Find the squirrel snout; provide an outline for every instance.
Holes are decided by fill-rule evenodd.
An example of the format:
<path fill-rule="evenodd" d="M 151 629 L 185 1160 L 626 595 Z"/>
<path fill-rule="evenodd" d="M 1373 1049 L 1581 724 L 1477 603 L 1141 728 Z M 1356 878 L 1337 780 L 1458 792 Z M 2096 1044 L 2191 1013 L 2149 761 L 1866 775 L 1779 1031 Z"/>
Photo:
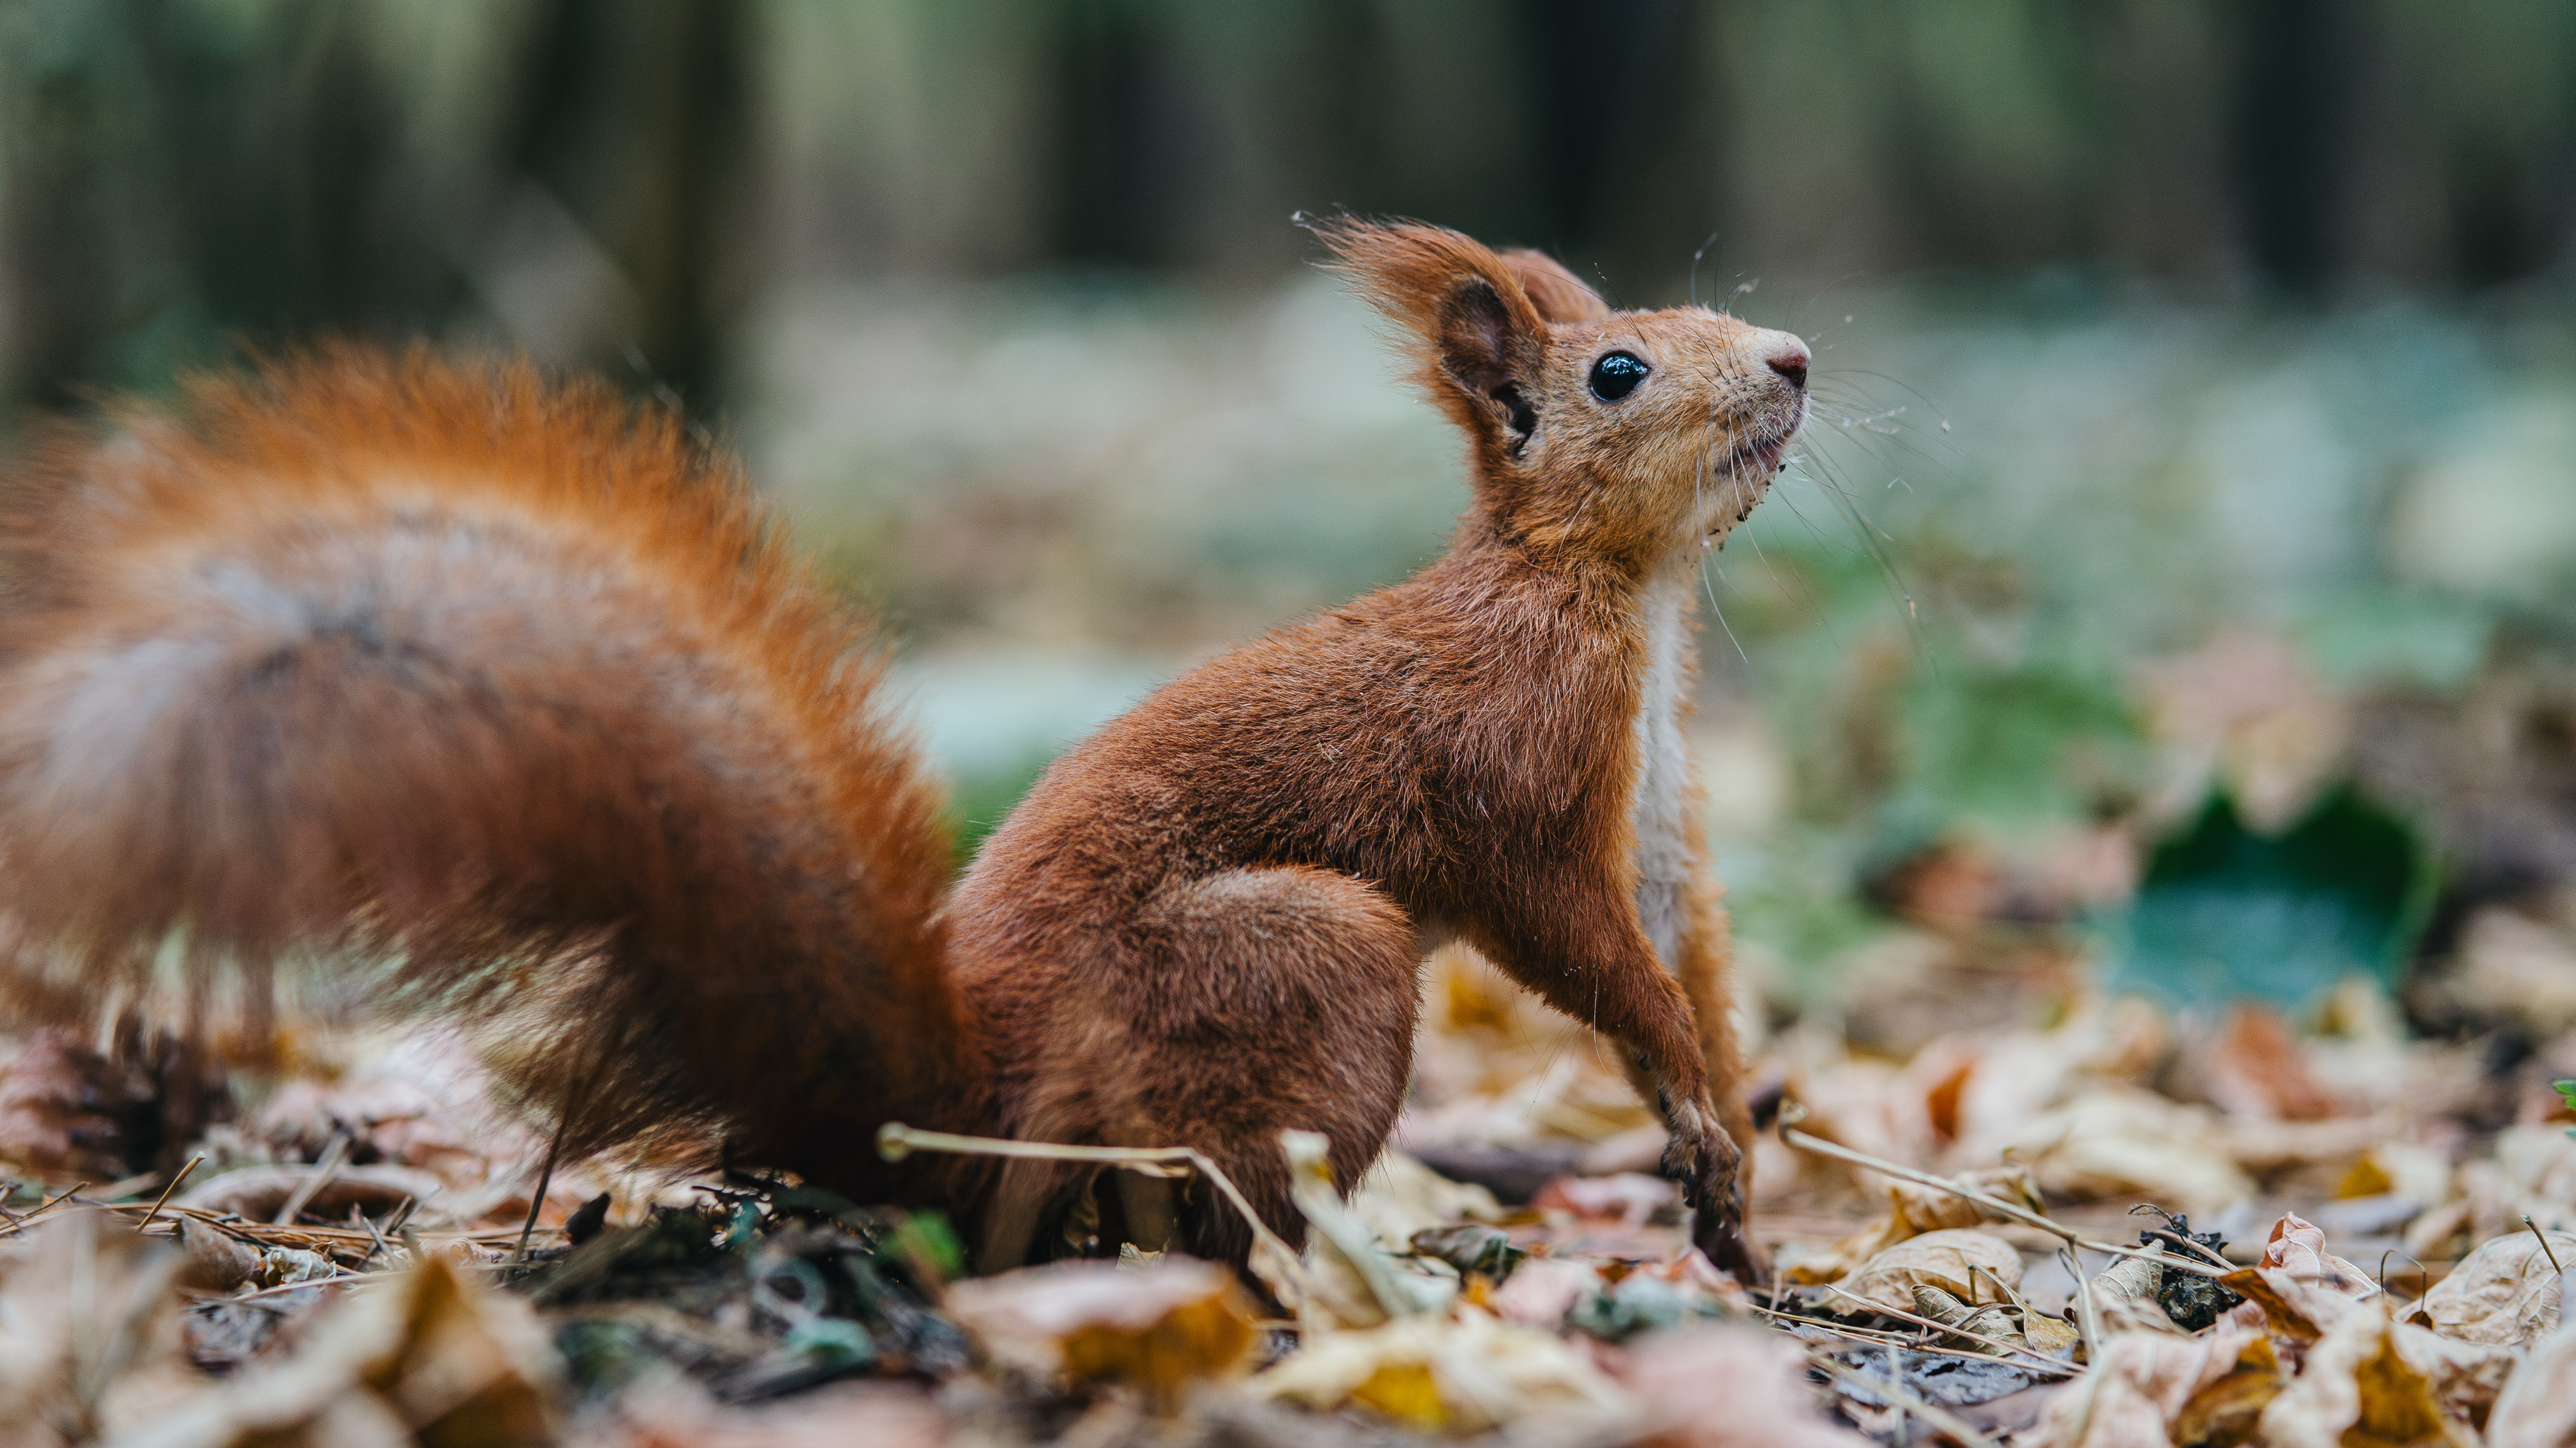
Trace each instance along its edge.
<path fill-rule="evenodd" d="M 1783 378 L 1794 388 L 1803 389 L 1806 383 L 1811 355 L 1805 343 L 1793 335 L 1781 333 L 1768 351 L 1765 360 L 1770 369 Z"/>

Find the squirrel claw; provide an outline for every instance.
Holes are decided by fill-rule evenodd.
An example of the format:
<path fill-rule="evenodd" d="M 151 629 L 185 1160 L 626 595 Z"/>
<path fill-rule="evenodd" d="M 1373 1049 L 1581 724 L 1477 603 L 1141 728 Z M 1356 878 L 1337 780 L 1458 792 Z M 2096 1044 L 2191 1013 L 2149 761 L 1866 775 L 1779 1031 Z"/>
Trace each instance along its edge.
<path fill-rule="evenodd" d="M 1692 1242 L 1715 1265 L 1749 1284 L 1760 1279 L 1759 1253 L 1743 1230 L 1745 1211 L 1739 1171 L 1740 1152 L 1731 1138 L 1718 1130 L 1694 1136 L 1676 1131 L 1667 1146 L 1661 1165 L 1662 1174 L 1680 1185 L 1685 1205 L 1694 1209 Z"/>

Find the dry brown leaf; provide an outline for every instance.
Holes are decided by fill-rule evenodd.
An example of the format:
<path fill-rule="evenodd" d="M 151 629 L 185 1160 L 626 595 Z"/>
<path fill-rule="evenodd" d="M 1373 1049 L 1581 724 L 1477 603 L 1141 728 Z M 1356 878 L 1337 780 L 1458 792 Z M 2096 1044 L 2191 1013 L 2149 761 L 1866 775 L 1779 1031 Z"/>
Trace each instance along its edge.
<path fill-rule="evenodd" d="M 1899 1179 L 1887 1184 L 1888 1209 L 1880 1218 L 1818 1253 L 1792 1255 L 1784 1248 L 1782 1268 L 1787 1280 L 1808 1284 L 1839 1281 L 1882 1252 L 1913 1237 L 1936 1230 L 1968 1228 L 1999 1219 L 1965 1197 Z M 2040 1198 L 2027 1170 L 2018 1167 L 2000 1167 L 1960 1174 L 1950 1179 L 1963 1187 L 2037 1207 Z"/>
<path fill-rule="evenodd" d="M 1563 1212 L 1583 1221 L 1615 1224 L 1631 1228 L 1643 1226 L 1652 1215 L 1675 1204 L 1676 1192 L 1672 1182 L 1639 1173 L 1622 1173 L 1599 1177 L 1561 1176 L 1547 1183 L 1530 1202 L 1534 1210 Z"/>
<path fill-rule="evenodd" d="M 827 1385 L 776 1403 L 750 1409 L 722 1405 L 685 1378 L 657 1373 L 626 1388 L 606 1411 L 594 1415 L 569 1442 L 569 1448 L 859 1448 L 939 1448 L 951 1440 L 949 1419 L 927 1388 L 905 1382 L 850 1382 Z"/>
<path fill-rule="evenodd" d="M 2481 1242 L 2521 1229 L 2521 1218 L 2527 1215 L 2545 1231 L 2576 1231 L 2576 1140 L 2562 1127 L 2550 1125 L 2516 1125 L 2495 1136 L 2492 1161 L 2471 1163 L 2460 1172 L 2463 1195 L 2472 1201 L 2471 1231 L 2473 1240 Z"/>
<path fill-rule="evenodd" d="M 1968 1229 L 1947 1229 L 1915 1236 L 1875 1256 L 1841 1285 L 1843 1290 L 1872 1303 L 1909 1313 L 1913 1311 L 1913 1289 L 1918 1286 L 1936 1287 L 1974 1306 L 2003 1300 L 1998 1287 L 2018 1287 L 2022 1276 L 2019 1252 L 1999 1235 Z"/>
<path fill-rule="evenodd" d="M 2472 914 L 2462 932 L 2454 969 L 2440 979 L 2438 987 L 2451 1005 L 2478 1020 L 2516 1022 L 2538 1039 L 2576 1028 L 2576 940 L 2568 932 L 2504 907 L 2488 907 Z"/>
<path fill-rule="evenodd" d="M 2204 1380 L 2171 1421 L 2169 1432 L 2175 1444 L 2188 1448 L 2198 1445 L 2233 1445 L 2253 1438 L 2262 1410 L 2280 1393 L 2288 1378 L 2269 1336 L 2253 1333 L 2236 1335 L 2240 1341 L 2235 1362 L 2223 1376 Z M 2210 1335 L 2216 1339 L 2224 1328 Z"/>
<path fill-rule="evenodd" d="M 228 1291 L 253 1281 L 259 1273 L 262 1252 L 195 1217 L 182 1218 L 178 1238 L 187 1260 L 180 1279 L 188 1286 L 211 1291 Z"/>
<path fill-rule="evenodd" d="M 2179 1420 L 2190 1419 L 2212 1431 L 2240 1423 L 2279 1390 L 2278 1367 L 2267 1340 L 2260 1333 L 2223 1324 L 2198 1338 L 2156 1333 L 2128 1333 L 2105 1342 L 2099 1362 L 2067 1391 L 2052 1399 L 2028 1441 L 2040 1448 L 2169 1448 L 2181 1440 L 2170 1431 Z"/>
<path fill-rule="evenodd" d="M 2094 1307 L 2106 1331 L 2113 1333 L 2133 1331 L 2183 1332 L 2157 1301 L 2163 1273 L 2160 1261 L 2165 1246 L 2160 1241 L 2144 1249 L 2146 1255 L 2120 1258 L 2088 1282 Z"/>
<path fill-rule="evenodd" d="M 979 1336 L 996 1355 L 1038 1374 L 1063 1373 L 1082 1380 L 1129 1382 L 1168 1396 L 1190 1381 L 1233 1375 L 1242 1369 L 1257 1336 L 1251 1306 L 1233 1273 L 1208 1262 L 1169 1256 L 1142 1268 L 1106 1262 L 1065 1262 L 960 1282 L 950 1289 L 946 1304 L 950 1315 Z"/>
<path fill-rule="evenodd" d="M 1532 1256 L 1491 1293 L 1486 1306 L 1504 1320 L 1531 1326 L 1555 1328 L 1575 1303 L 1604 1284 L 1600 1273 L 1592 1266 L 1573 1260 Z"/>
<path fill-rule="evenodd" d="M 66 1208 L 59 1219 L 34 1225 L 0 1247 L 0 1448 L 50 1448 L 94 1439 L 147 1420 L 201 1386 L 184 1359 L 177 1299 L 169 1288 L 182 1259 L 167 1247 L 138 1240 L 124 1222 L 110 1214 Z"/>
<path fill-rule="evenodd" d="M 2227 1320 L 2243 1326 L 2263 1328 L 2276 1338 L 2295 1347 L 2318 1341 L 2328 1329 L 2359 1309 L 2354 1300 L 2293 1279 L 2277 1268 L 2238 1270 L 2220 1280 L 2247 1300 L 2230 1311 Z"/>
<path fill-rule="evenodd" d="M 2004 1304 L 1973 1306 L 1938 1288 L 1920 1285 L 1912 1288 L 1915 1314 L 1953 1330 L 1941 1339 L 1946 1345 L 1986 1355 L 2000 1355 L 1987 1339 L 2009 1343 L 2025 1342 L 2018 1308 Z"/>
<path fill-rule="evenodd" d="M 2445 1336 L 2478 1344 L 2522 1345 L 2550 1330 L 2562 1320 L 2560 1273 L 2535 1235 L 2525 1231 L 2487 1242 L 2460 1263 L 2426 1294 L 2418 1310 L 2430 1327 Z M 2551 1233 L 2550 1248 L 2560 1264 L 2576 1262 L 2576 1234 Z"/>
<path fill-rule="evenodd" d="M 2377 1284 L 2356 1265 L 2326 1251 L 2324 1231 L 2294 1214 L 2285 1214 L 2273 1225 L 2259 1265 L 2283 1271 L 2291 1279 L 2357 1299 L 2377 1293 Z"/>
<path fill-rule="evenodd" d="M 2447 1412 L 2434 1378 L 2401 1347 L 2402 1330 L 2378 1309 L 2367 1309 L 2349 1314 L 2308 1349 L 2297 1378 L 2263 1410 L 2260 1421 L 2263 1442 L 2273 1448 L 2469 1448 L 2476 1440 L 2459 1408 Z M 2441 1342 L 2418 1329 L 2425 1342 Z"/>
<path fill-rule="evenodd" d="M 559 1365 L 549 1338 L 524 1300 L 469 1283 L 444 1261 L 431 1255 L 403 1273 L 386 1275 L 332 1305 L 305 1335 L 303 1347 L 286 1361 L 243 1373 L 112 1440 L 112 1448 L 328 1448 L 382 1442 L 438 1448 L 504 1448 L 553 1442 L 552 1396 Z"/>
<path fill-rule="evenodd" d="M 2209 1100 L 2233 1115 L 2282 1120 L 2311 1121 L 2334 1115 L 2334 1102 L 2317 1077 L 2287 1021 L 2274 1008 L 2246 1002 L 2233 1008 L 2204 1054 L 2201 1085 Z"/>
<path fill-rule="evenodd" d="M 2497 1398 L 2486 1425 L 2488 1448 L 2576 1448 L 2576 1322 L 2564 1322 L 2555 1330 L 2533 1345 Z M 2560 1275 L 2561 1298 L 2576 1290 L 2576 1270 Z"/>
<path fill-rule="evenodd" d="M 1420 1427 L 1475 1433 L 1545 1414 L 1605 1419 L 1625 1409 L 1628 1399 L 1580 1348 L 1548 1332 L 1507 1323 L 1471 1308 L 1453 1318 L 1427 1315 L 1399 1318 L 1379 1327 L 1326 1334 L 1252 1379 L 1255 1393 L 1327 1410 L 1356 1405 L 1390 1419 Z"/>
<path fill-rule="evenodd" d="M 1806 1385 L 1803 1356 L 1780 1337 L 1742 1327 L 1706 1326 L 1659 1333 L 1643 1339 L 1628 1358 L 1622 1381 L 1637 1400 L 1641 1443 L 1656 1448 L 1859 1448 L 1870 1441 L 1823 1420 Z"/>
<path fill-rule="evenodd" d="M 2053 1197 L 2084 1199 L 2119 1198 L 2154 1200 L 2193 1216 L 2216 1212 L 2253 1194 L 2253 1185 L 2224 1148 L 2207 1113 L 2140 1090 L 2103 1088 L 2088 1091 L 2023 1125 L 2007 1140 L 1995 1143 L 1987 1158 L 2004 1155 L 2027 1166 L 2040 1189 Z"/>

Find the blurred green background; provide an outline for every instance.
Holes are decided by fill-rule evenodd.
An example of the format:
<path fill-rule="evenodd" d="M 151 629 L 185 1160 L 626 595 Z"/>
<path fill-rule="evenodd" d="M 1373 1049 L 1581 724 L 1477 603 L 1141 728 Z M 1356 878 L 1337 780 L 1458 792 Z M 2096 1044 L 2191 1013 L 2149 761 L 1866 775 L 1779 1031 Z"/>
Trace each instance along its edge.
<path fill-rule="evenodd" d="M 1712 831 L 1756 968 L 1782 1001 L 1818 1003 L 1908 939 L 1969 970 L 2075 955 L 2186 1001 L 2250 991 L 2297 1003 L 2347 971 L 2403 976 L 2419 1023 L 2444 1025 L 2464 975 L 2576 969 L 2576 58 L 2576 7 L 2557 0 L 1923 0 L 1909 4 L 1654 0 L 0 0 L 0 398 L 8 424 L 322 332 L 516 350 L 597 369 L 737 444 L 839 577 L 890 618 L 908 695 L 974 840 L 1058 748 L 1196 656 L 1406 572 L 1437 551 L 1464 495 L 1456 444 L 1393 379 L 1370 318 L 1314 271 L 1294 210 L 1411 214 L 1559 254 L 1621 305 L 1717 302 L 1817 346 L 1816 421 L 1783 488 L 1709 570 L 1700 735 Z"/>

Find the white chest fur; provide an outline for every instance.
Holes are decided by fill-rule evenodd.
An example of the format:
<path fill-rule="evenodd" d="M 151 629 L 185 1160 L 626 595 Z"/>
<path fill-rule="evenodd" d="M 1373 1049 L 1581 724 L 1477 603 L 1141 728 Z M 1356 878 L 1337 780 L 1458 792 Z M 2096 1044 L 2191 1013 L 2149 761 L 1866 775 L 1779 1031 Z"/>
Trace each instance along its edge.
<path fill-rule="evenodd" d="M 1685 617 L 1692 574 L 1655 584 L 1644 600 L 1647 646 L 1635 731 L 1639 767 L 1630 803 L 1638 869 L 1637 901 L 1643 926 L 1668 970 L 1677 968 L 1687 924 L 1692 851 L 1688 802 L 1688 762 L 1681 729 L 1682 692 L 1689 676 L 1684 651 L 1693 645 Z"/>

